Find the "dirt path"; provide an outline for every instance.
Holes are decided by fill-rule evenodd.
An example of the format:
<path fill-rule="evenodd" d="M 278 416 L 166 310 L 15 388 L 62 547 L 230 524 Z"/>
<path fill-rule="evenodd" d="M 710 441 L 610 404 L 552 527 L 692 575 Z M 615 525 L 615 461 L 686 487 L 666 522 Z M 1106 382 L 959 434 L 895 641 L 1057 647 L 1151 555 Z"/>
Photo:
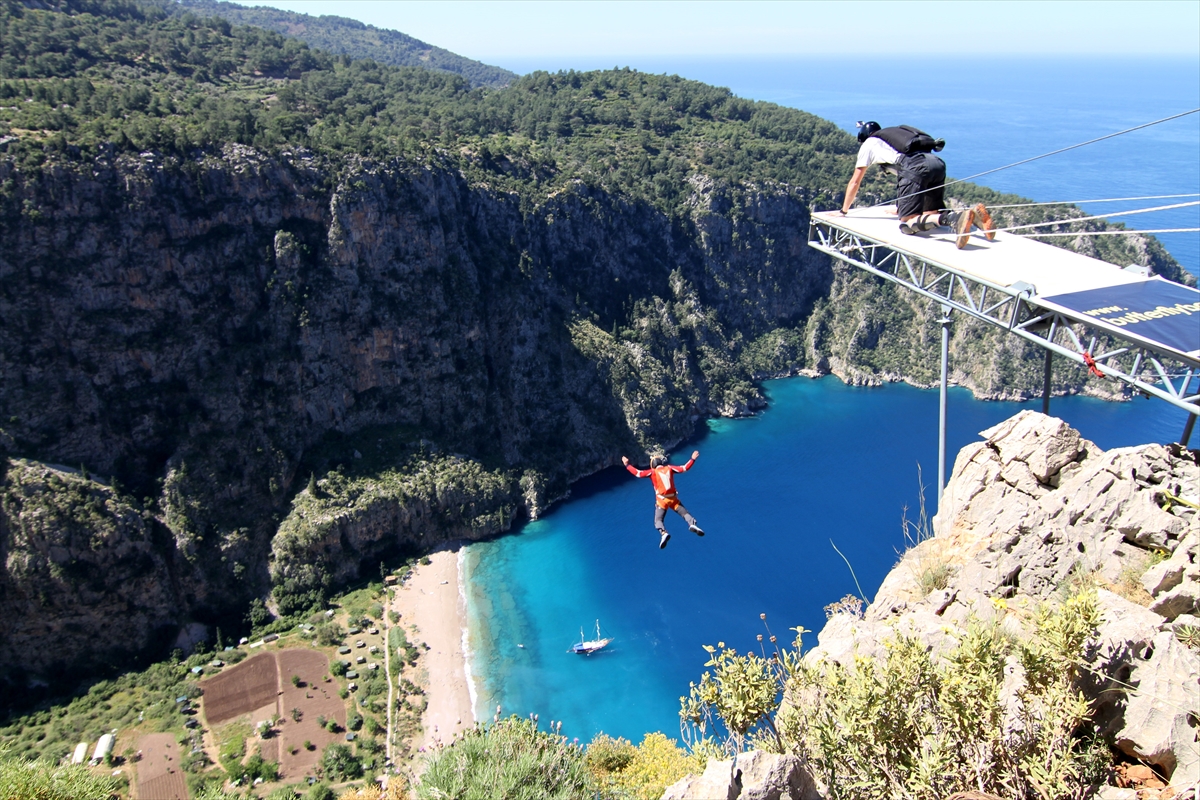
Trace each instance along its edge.
<path fill-rule="evenodd" d="M 385 606 L 388 610 L 384 612 L 382 621 L 383 627 L 384 671 L 387 678 L 388 691 L 386 733 L 386 762 L 389 766 L 393 764 L 393 740 L 395 697 L 396 682 L 392 675 L 390 664 L 392 649 L 390 633 L 391 624 L 390 620 L 393 596 L 391 588 L 385 585 L 384 590 L 386 599 Z"/>

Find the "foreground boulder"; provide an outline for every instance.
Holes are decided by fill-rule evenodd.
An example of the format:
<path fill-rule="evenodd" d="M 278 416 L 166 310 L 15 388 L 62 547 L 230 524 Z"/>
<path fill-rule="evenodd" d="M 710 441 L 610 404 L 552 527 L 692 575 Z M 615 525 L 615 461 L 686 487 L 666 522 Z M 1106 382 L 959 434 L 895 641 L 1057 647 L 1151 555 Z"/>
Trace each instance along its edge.
<path fill-rule="evenodd" d="M 761 751 L 739 753 L 735 759 L 718 761 L 710 759 L 703 774 L 699 776 L 689 775 L 666 789 L 661 800 L 822 800 L 810 773 L 795 756 L 772 754 Z"/>

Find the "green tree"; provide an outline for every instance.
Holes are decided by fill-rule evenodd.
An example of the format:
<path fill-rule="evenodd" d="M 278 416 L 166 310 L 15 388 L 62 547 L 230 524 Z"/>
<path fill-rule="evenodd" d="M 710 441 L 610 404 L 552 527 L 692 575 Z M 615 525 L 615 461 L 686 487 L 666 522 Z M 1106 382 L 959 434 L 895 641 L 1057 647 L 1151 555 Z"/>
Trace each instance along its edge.
<path fill-rule="evenodd" d="M 354 755 L 348 746 L 336 743 L 326 747 L 321 762 L 324 776 L 334 781 L 355 780 L 363 775 L 363 767 L 361 761 Z"/>
<path fill-rule="evenodd" d="M 335 800 L 336 796 L 327 783 L 323 782 L 318 782 L 311 787 L 305 796 L 305 800 Z"/>
<path fill-rule="evenodd" d="M 338 646 L 344 641 L 345 633 L 338 623 L 330 622 L 324 622 L 317 625 L 315 629 L 315 637 L 318 645 L 327 647 Z"/>
<path fill-rule="evenodd" d="M 261 598 L 254 598 L 250 603 L 246 618 L 252 628 L 260 628 L 270 622 L 272 617 L 270 612 Z"/>
<path fill-rule="evenodd" d="M 583 749 L 560 735 L 540 731 L 534 721 L 513 716 L 488 725 L 478 725 L 447 746 L 437 749 L 430 754 L 416 794 L 424 800 L 446 797 L 504 797 L 513 800 L 565 800 L 592 796 L 595 785 L 585 764 Z"/>

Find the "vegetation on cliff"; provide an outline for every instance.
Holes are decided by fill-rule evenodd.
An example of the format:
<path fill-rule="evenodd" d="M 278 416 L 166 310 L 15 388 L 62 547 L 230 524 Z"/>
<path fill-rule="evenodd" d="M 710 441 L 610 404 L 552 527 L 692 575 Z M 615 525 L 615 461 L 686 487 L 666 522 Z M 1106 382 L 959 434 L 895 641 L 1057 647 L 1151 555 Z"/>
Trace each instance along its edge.
<path fill-rule="evenodd" d="M 600 733 L 586 747 L 562 734 L 561 723 L 550 723 L 548 732 L 540 730 L 537 718 L 523 719 L 514 716 L 502 719 L 497 716 L 491 724 L 478 724 L 451 743 L 430 752 L 426 757 L 426 767 L 416 786 L 415 797 L 426 799 L 450 797 L 473 798 L 501 797 L 523 799 L 592 797 L 598 800 L 658 800 L 666 787 L 691 771 L 702 770 L 712 749 L 689 753 L 660 733 L 648 733 L 639 745 Z"/>
<path fill-rule="evenodd" d="M 0 32 L 0 99 L 17 103 L 0 110 L 0 133 L 9 139 L 8 152 L 34 164 L 56 152 L 96 153 L 111 144 L 122 150 L 178 154 L 235 142 L 267 151 L 304 148 L 321 155 L 436 155 L 503 190 L 541 198 L 553 187 L 579 180 L 647 199 L 665 209 L 677 208 L 690 195 L 687 178 L 696 172 L 731 181 L 780 181 L 830 194 L 841 187 L 840 160 L 853 152 L 853 139 L 834 125 L 804 112 L 737 98 L 728 90 L 673 76 L 653 76 L 626 69 L 586 73 L 534 73 L 514 81 L 507 90 L 474 89 L 461 77 L 417 67 L 392 67 L 371 60 L 336 57 L 262 28 L 233 26 L 223 17 L 168 16 L 158 7 L 112 0 L 90 3 L 62 1 L 58 12 L 35 10 L 10 2 Z"/>
<path fill-rule="evenodd" d="M 886 643 L 887 659 L 854 658 L 852 665 L 802 658 L 802 630 L 791 648 L 778 646 L 773 635 L 761 654 L 741 654 L 723 645 L 709 648 L 708 669 L 681 704 L 680 716 L 699 742 L 728 737 L 731 748 L 739 752 L 751 741 L 756 749 L 799 756 L 827 788 L 830 800 L 891 796 L 936 800 L 960 791 L 997 792 L 1009 797 L 1072 798 L 1104 779 L 1112 757 L 1089 714 L 1089 703 L 1078 687 L 1080 665 L 1100 623 L 1094 589 L 1037 609 L 1029 636 L 1015 637 L 996 621 L 973 620 L 958 635 L 957 645 L 943 658 L 935 658 L 918 638 L 898 633 Z M 830 613 L 857 613 L 853 604 L 845 604 Z M 1016 672 L 1023 680 L 1018 689 L 1011 676 Z"/>
<path fill-rule="evenodd" d="M 35 797 L 39 800 L 110 800 L 120 783 L 114 778 L 96 776 L 83 766 L 64 765 L 48 761 L 15 757 L 5 750 L 0 748 L 0 784 L 4 797 L 18 800 Z"/>
<path fill-rule="evenodd" d="M 403 550 L 417 551 L 428 549 L 429 543 L 459 538 L 480 538 L 506 531 L 518 510 L 519 478 L 515 473 L 488 470 L 476 461 L 420 451 L 381 470 L 345 473 L 340 468 L 331 471 L 318 481 L 314 478 L 292 501 L 292 507 L 272 541 L 272 575 L 279 612 L 288 616 L 321 605 L 338 586 L 357 575 L 360 560 L 393 557 Z"/>
<path fill-rule="evenodd" d="M 0 730 L 0 738 L 10 757 L 33 761 L 58 764 L 66 760 L 78 742 L 96 743 L 100 736 L 117 728 L 124 730 L 140 727 L 144 732 L 168 732 L 185 737 L 190 734 L 184 724 L 188 717 L 181 714 L 178 697 L 197 697 L 198 686 L 190 669 L 201 667 L 215 656 L 211 651 L 183 659 L 176 657 L 152 665 L 145 670 L 128 672 L 110 680 L 96 681 L 78 696 L 65 703 L 8 720 Z M 122 757 L 124 748 L 113 755 Z"/>

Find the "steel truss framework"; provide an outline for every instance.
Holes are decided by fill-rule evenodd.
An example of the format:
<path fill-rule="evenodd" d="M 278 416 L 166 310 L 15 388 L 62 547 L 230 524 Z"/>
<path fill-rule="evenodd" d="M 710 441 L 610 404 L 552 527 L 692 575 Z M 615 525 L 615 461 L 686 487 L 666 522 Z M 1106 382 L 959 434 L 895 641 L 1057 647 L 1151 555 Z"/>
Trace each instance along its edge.
<path fill-rule="evenodd" d="M 1193 378 L 1200 374 L 1200 361 L 1148 343 L 1123 337 L 1116 331 L 1098 328 L 1092 319 L 1040 303 L 1028 284 L 1000 286 L 941 263 L 906 252 L 814 217 L 810 225 L 809 245 L 833 257 L 904 286 L 943 305 L 1006 330 L 1051 352 L 1080 364 L 1094 364 L 1104 377 L 1113 378 L 1146 395 L 1158 397 L 1190 413 L 1183 443 L 1200 411 L 1200 393 L 1188 393 Z"/>

